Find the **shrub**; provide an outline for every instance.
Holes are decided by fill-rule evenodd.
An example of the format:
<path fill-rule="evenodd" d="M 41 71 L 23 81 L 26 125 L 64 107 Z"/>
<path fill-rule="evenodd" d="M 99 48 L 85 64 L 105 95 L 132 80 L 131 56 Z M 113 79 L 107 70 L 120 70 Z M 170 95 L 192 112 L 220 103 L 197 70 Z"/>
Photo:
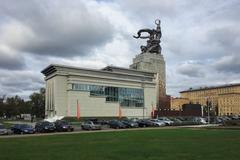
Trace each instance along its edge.
<path fill-rule="evenodd" d="M 225 126 L 240 126 L 240 120 L 228 120 L 230 121 L 226 121 L 222 124 Z"/>

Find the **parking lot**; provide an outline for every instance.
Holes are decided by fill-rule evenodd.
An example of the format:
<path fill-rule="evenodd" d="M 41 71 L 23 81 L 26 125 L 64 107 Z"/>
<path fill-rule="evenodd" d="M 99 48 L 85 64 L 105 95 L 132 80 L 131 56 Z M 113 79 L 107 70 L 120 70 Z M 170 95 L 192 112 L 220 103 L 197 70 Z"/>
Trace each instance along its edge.
<path fill-rule="evenodd" d="M 45 121 L 42 121 L 35 123 L 17 121 L 7 122 L 10 123 L 8 128 L 1 124 L 0 125 L 1 138 L 19 137 L 36 136 L 52 135 L 65 134 L 91 133 L 94 132 L 110 132 L 114 131 L 137 130 L 160 129 L 188 128 L 212 127 L 221 125 L 221 123 L 209 124 L 201 118 L 193 118 L 192 121 L 186 120 L 182 120 L 174 118 L 161 117 L 157 119 L 125 119 L 121 120 L 117 119 L 111 120 L 102 120 L 92 119 L 86 120 L 82 122 L 70 122 L 63 120 L 57 121 L 53 123 Z M 5 133 L 4 131 L 5 128 Z"/>

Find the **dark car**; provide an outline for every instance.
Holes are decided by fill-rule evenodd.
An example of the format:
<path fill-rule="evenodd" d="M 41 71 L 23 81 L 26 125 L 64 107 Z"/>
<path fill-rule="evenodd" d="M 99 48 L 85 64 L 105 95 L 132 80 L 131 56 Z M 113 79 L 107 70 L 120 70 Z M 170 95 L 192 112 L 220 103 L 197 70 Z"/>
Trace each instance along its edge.
<path fill-rule="evenodd" d="M 123 128 L 127 128 L 127 126 L 123 123 L 121 121 L 115 120 L 113 120 L 109 122 L 109 127 L 111 128 L 118 129 Z"/>
<path fill-rule="evenodd" d="M 138 127 L 138 123 L 130 120 L 123 120 L 122 123 L 126 125 L 127 128 L 137 128 Z"/>
<path fill-rule="evenodd" d="M 15 124 L 12 128 L 11 126 L 11 130 L 12 130 L 14 134 L 34 134 L 35 133 L 35 129 L 30 125 L 24 124 Z"/>
<path fill-rule="evenodd" d="M 109 123 L 109 121 L 107 120 L 100 120 L 99 119 L 98 124 L 104 125 L 108 125 Z"/>
<path fill-rule="evenodd" d="M 68 131 L 74 131 L 74 130 L 73 126 L 69 124 L 69 122 L 63 120 L 59 120 L 55 122 L 55 126 L 57 131 L 61 132 Z"/>
<path fill-rule="evenodd" d="M 149 120 L 143 119 L 144 120 L 139 120 L 138 122 L 138 126 L 141 127 L 153 127 L 158 126 L 156 124 Z"/>
<path fill-rule="evenodd" d="M 92 121 L 85 121 L 87 122 L 83 122 L 81 125 L 81 128 L 84 130 L 101 130 L 102 129 L 101 126 L 102 125 L 96 124 Z"/>
<path fill-rule="evenodd" d="M 57 129 L 56 128 L 54 124 L 50 122 L 46 121 L 44 121 L 36 123 L 35 128 L 36 132 L 42 133 L 53 132 Z"/>

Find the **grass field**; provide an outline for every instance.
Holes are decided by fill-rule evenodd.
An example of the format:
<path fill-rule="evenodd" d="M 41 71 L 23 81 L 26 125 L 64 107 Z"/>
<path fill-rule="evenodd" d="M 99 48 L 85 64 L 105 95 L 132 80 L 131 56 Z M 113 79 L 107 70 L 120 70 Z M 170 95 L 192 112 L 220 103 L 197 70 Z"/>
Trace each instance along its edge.
<path fill-rule="evenodd" d="M 36 137 L 14 138 L 0 139 L 0 160 L 106 160 L 110 159 L 115 160 L 193 160 L 240 160 L 240 130 L 202 130 L 180 129 L 161 129 L 159 130 L 124 131 L 120 132 L 90 133 L 67 135 L 60 135 Z"/>

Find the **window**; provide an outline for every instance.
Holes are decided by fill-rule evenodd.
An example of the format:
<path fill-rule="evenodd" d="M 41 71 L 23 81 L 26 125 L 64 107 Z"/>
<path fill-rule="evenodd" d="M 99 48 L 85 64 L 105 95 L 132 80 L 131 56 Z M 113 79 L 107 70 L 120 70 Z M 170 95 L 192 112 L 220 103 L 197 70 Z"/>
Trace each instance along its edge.
<path fill-rule="evenodd" d="M 114 102 L 118 102 L 118 96 L 119 98 L 118 93 L 118 88 L 116 87 L 105 87 L 105 89 L 106 101 Z"/>
<path fill-rule="evenodd" d="M 86 91 L 90 92 L 90 95 L 93 96 L 102 96 L 106 97 L 106 101 L 109 102 L 119 102 L 120 104 L 120 106 L 127 107 L 143 107 L 144 105 L 144 93 L 143 89 L 130 88 L 126 88 L 107 86 L 90 85 L 86 84 L 72 84 L 72 89 L 78 91 Z"/>

